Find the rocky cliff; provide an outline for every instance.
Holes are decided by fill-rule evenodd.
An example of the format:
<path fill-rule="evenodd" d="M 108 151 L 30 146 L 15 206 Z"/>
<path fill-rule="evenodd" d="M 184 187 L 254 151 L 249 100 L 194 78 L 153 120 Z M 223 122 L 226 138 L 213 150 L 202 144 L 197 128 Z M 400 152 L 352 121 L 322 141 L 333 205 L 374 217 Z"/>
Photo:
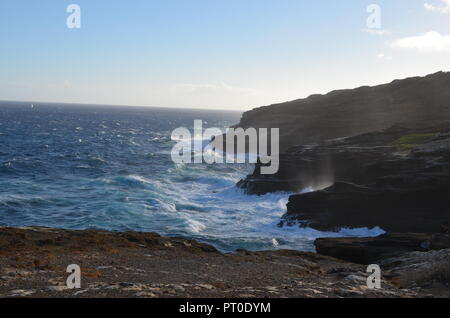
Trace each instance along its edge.
<path fill-rule="evenodd" d="M 254 174 L 238 184 L 249 193 L 261 194 L 278 190 L 298 192 L 290 197 L 287 207 L 288 211 L 283 217 L 280 226 L 298 224 L 322 230 L 333 230 L 345 227 L 372 227 L 379 226 L 390 232 L 411 232 L 432 233 L 438 230 L 443 223 L 450 218 L 450 139 L 450 122 L 442 122 L 428 127 L 403 127 L 397 126 L 381 131 L 351 137 L 331 140 L 314 145 L 292 147 L 289 154 L 282 157 L 280 171 L 275 175 L 270 176 Z"/>
<path fill-rule="evenodd" d="M 333 230 L 345 227 L 370 227 L 379 226 L 389 232 L 409 232 L 432 233 L 438 230 L 441 224 L 450 218 L 450 117 L 450 74 L 441 72 L 421 78 L 410 78 L 375 87 L 333 92 L 329 94 L 255 110 L 244 115 L 241 123 L 245 126 L 254 125 L 259 127 L 280 125 L 283 145 L 291 146 L 280 155 L 280 170 L 274 175 L 263 175 L 259 173 L 261 165 L 257 165 L 253 174 L 237 184 L 249 194 L 264 194 L 277 191 L 296 192 L 289 198 L 288 211 L 279 226 L 299 224 L 322 230 Z"/>
<path fill-rule="evenodd" d="M 450 119 L 450 73 L 440 72 L 423 77 L 417 77 L 394 81 L 390 83 L 373 87 L 362 87 L 355 89 L 333 91 L 325 95 L 313 95 L 307 98 L 259 108 L 246 112 L 237 126 L 245 128 L 249 127 L 262 128 L 280 128 L 281 151 L 285 150 L 294 145 L 313 143 L 329 139 L 354 135 L 384 129 L 396 124 L 435 120 L 445 118 Z"/>

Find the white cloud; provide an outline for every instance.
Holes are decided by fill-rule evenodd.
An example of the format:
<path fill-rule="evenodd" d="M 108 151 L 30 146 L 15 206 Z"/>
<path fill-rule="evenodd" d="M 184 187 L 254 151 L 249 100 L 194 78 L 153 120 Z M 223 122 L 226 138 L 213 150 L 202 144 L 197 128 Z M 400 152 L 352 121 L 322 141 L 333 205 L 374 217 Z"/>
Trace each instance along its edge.
<path fill-rule="evenodd" d="M 372 29 L 366 28 L 368 29 L 363 29 L 363 31 L 369 34 L 374 35 L 380 36 L 391 35 L 391 32 L 387 30 L 383 29 Z"/>
<path fill-rule="evenodd" d="M 382 60 L 392 60 L 392 57 L 390 56 L 385 55 L 384 53 L 379 53 L 381 54 L 377 54 L 376 57 L 377 59 Z"/>
<path fill-rule="evenodd" d="M 443 13 L 445 14 L 450 13 L 450 0 L 439 0 L 444 3 L 440 6 L 437 6 L 433 4 L 427 3 L 424 4 L 425 9 L 431 11 Z"/>
<path fill-rule="evenodd" d="M 404 38 L 391 42 L 390 46 L 394 48 L 405 49 L 417 50 L 423 52 L 439 52 L 450 51 L 450 35 L 442 35 L 438 32 L 433 31 L 417 36 L 413 36 Z"/>

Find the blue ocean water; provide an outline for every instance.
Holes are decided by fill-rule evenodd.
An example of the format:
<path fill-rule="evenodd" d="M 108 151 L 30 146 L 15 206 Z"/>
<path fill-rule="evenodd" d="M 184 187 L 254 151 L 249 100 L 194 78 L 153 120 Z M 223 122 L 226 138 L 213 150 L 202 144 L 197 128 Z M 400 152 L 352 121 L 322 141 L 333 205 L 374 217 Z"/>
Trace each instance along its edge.
<path fill-rule="evenodd" d="M 157 232 L 163 235 L 188 237 L 212 244 L 224 251 L 232 251 L 238 248 L 257 250 L 284 248 L 303 250 L 313 250 L 313 241 L 316 237 L 377 235 L 383 232 L 379 229 L 370 230 L 364 229 L 342 230 L 338 233 L 324 233 L 310 229 L 290 228 L 278 228 L 279 217 L 285 212 L 289 193 L 280 193 L 263 196 L 248 196 L 235 187 L 236 182 L 252 171 L 253 166 L 249 164 L 211 165 L 203 164 L 177 165 L 172 162 L 170 152 L 175 142 L 171 140 L 172 130 L 178 127 L 192 128 L 195 119 L 202 119 L 205 127 L 225 128 L 238 122 L 242 113 L 234 112 L 126 107 L 65 105 L 0 102 L 0 226 L 42 226 L 75 229 L 103 229 L 117 231 L 136 231 Z"/>

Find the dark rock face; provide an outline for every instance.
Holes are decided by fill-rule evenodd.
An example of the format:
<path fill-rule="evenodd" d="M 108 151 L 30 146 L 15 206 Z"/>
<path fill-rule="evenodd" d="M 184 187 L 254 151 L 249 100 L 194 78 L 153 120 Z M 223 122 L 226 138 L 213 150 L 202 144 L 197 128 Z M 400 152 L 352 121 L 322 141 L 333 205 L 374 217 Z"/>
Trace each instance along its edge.
<path fill-rule="evenodd" d="M 238 127 L 251 127 L 280 128 L 281 150 L 279 171 L 274 175 L 260 175 L 261 165 L 257 165 L 253 174 L 237 184 L 249 194 L 259 195 L 279 191 L 300 193 L 290 197 L 288 211 L 279 225 L 292 225 L 297 222 L 322 230 L 333 230 L 343 227 L 369 227 L 380 226 L 387 231 L 432 233 L 438 231 L 437 227 L 450 218 L 450 114 L 450 73 L 439 72 L 422 78 L 418 77 L 400 80 L 384 85 L 332 92 L 326 95 L 315 95 L 308 98 L 261 108 L 245 113 Z"/>
<path fill-rule="evenodd" d="M 450 234 L 450 222 L 446 222 L 441 228 L 441 233 L 444 234 Z"/>
<path fill-rule="evenodd" d="M 292 195 L 287 206 L 288 211 L 283 217 L 280 225 L 292 225 L 298 222 L 302 225 L 321 230 L 334 230 L 344 227 L 371 227 L 379 226 L 389 232 L 405 232 L 436 233 L 450 217 L 450 151 L 450 122 L 440 122 L 428 127 L 419 124 L 408 127 L 396 126 L 383 131 L 327 141 L 316 145 L 292 147 L 289 155 L 285 157 L 279 173 L 273 176 L 260 176 L 256 173 L 238 184 L 252 194 L 264 194 L 275 189 L 298 192 L 309 187 L 311 192 Z"/>
<path fill-rule="evenodd" d="M 362 264 L 370 264 L 377 263 L 381 260 L 398 256 L 398 255 L 410 252 L 424 252 L 432 250 L 450 249 L 450 236 L 441 234 L 435 235 L 412 233 L 392 233 L 373 238 L 322 238 L 315 241 L 316 250 L 320 254 L 335 257 L 344 260 Z"/>
<path fill-rule="evenodd" d="M 288 212 L 283 218 L 282 223 L 290 224 L 294 220 L 319 230 L 336 230 L 343 227 L 355 228 L 364 227 L 372 228 L 378 226 L 389 232 L 407 232 L 432 233 L 437 231 L 440 224 L 447 219 L 450 213 L 450 195 L 450 186 L 409 189 L 389 189 L 369 188 L 343 183 L 338 183 L 333 186 L 324 190 L 301 195 L 291 196 L 288 205 Z"/>
<path fill-rule="evenodd" d="M 362 87 L 355 89 L 333 91 L 325 95 L 313 95 L 307 98 L 279 104 L 258 108 L 245 113 L 237 127 L 274 128 L 280 128 L 281 152 L 295 145 L 315 143 L 330 139 L 355 135 L 387 128 L 395 124 L 437 120 L 450 119 L 450 108 L 448 104 L 450 97 L 450 73 L 439 72 L 425 77 L 418 77 L 395 81 L 389 84 L 372 87 Z"/>
<path fill-rule="evenodd" d="M 450 248 L 450 235 L 448 234 L 436 234 L 432 236 L 430 243 L 430 249 L 433 250 L 437 250 L 446 249 Z"/>
<path fill-rule="evenodd" d="M 256 166 L 254 173 L 237 184 L 249 194 L 264 194 L 277 191 L 297 192 L 309 188 L 316 190 L 323 189 L 339 181 L 365 185 L 375 183 L 395 186 L 409 186 L 410 182 L 425 184 L 429 182 L 438 182 L 439 174 L 444 181 L 449 170 L 450 154 L 450 122 L 436 122 L 423 124 L 419 123 L 402 126 L 397 125 L 385 130 L 344 138 L 329 140 L 317 144 L 292 147 L 287 153 L 281 154 L 280 159 L 280 169 L 276 175 L 260 175 L 260 165 Z"/>

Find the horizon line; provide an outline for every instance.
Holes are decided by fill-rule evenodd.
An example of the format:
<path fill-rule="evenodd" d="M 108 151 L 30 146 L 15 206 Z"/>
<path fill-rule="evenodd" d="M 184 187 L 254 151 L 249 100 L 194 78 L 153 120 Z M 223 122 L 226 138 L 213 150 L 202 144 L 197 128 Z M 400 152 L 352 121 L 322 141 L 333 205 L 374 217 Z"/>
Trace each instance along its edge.
<path fill-rule="evenodd" d="M 106 106 L 115 107 L 123 107 L 146 108 L 162 109 L 185 110 L 201 110 L 216 111 L 241 112 L 245 112 L 246 110 L 216 108 L 192 107 L 167 106 L 161 106 L 139 105 L 135 105 L 113 104 L 91 103 L 83 102 L 70 102 L 48 101 L 41 101 L 19 100 L 8 100 L 0 99 L 0 103 L 5 103 L 12 102 L 10 103 L 38 104 L 58 104 L 62 105 L 83 106 L 87 107 L 91 106 L 108 107 Z"/>

